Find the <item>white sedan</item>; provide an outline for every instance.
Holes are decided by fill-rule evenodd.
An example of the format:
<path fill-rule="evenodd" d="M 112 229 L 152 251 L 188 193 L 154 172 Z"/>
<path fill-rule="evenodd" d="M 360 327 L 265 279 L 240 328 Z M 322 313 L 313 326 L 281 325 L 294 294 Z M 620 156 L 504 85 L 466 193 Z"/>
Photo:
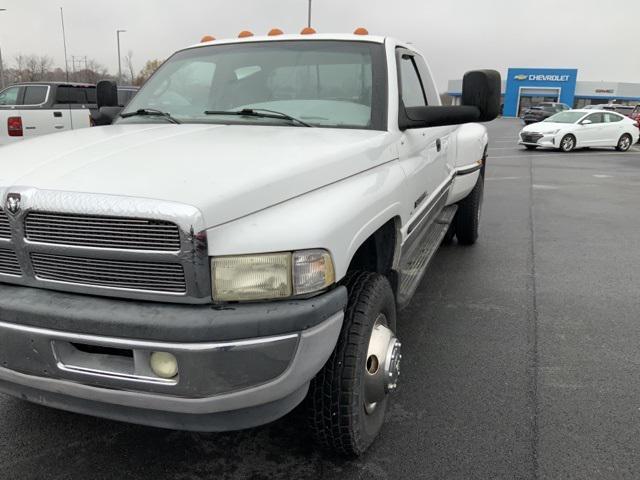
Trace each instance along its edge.
<path fill-rule="evenodd" d="M 629 118 L 614 112 L 582 109 L 583 110 L 571 110 L 558 113 L 540 122 L 525 126 L 520 133 L 518 143 L 531 150 L 541 147 L 558 149 L 564 152 L 569 152 L 577 148 L 592 147 L 614 147 L 619 151 L 627 151 L 639 139 L 640 131 L 637 122 Z"/>

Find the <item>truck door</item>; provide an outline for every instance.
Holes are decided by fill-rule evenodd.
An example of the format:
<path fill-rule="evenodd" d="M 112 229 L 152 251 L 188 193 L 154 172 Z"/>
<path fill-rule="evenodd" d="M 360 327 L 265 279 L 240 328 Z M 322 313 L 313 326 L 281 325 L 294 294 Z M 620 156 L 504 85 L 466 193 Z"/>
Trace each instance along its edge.
<path fill-rule="evenodd" d="M 421 231 L 430 224 L 444 206 L 453 168 L 447 162 L 447 154 L 451 127 L 432 127 L 417 129 L 408 129 L 403 132 L 400 143 L 400 161 L 407 177 L 406 200 L 410 209 L 409 220 L 406 226 L 405 234 L 407 241 L 418 237 Z M 429 105 L 429 98 L 425 86 L 432 82 L 425 64 L 423 69 L 419 68 L 424 61 L 417 54 L 405 49 L 398 49 L 397 56 L 399 80 L 399 108 L 425 106 Z"/>
<path fill-rule="evenodd" d="M 96 87 L 89 85 L 69 85 L 58 87 L 59 94 L 58 97 L 59 102 L 65 106 L 71 119 L 69 128 L 76 130 L 77 129 L 90 127 L 91 123 L 91 108 L 97 109 Z"/>
<path fill-rule="evenodd" d="M 50 108 L 51 96 L 53 94 L 51 86 L 45 85 L 25 85 L 23 103 L 21 107 L 22 119 L 24 130 L 24 138 L 27 139 L 48 134 L 57 132 L 61 128 L 57 128 L 58 122 Z"/>

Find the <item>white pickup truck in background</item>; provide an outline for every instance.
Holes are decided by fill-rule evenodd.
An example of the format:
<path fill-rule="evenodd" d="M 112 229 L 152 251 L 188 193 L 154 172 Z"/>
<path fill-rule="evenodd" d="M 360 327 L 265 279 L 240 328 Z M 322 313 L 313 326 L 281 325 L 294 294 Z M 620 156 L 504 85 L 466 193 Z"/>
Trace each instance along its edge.
<path fill-rule="evenodd" d="M 96 85 L 68 83 L 37 82 L 39 83 L 24 83 L 13 85 L 0 92 L 0 145 L 6 144 L 47 134 L 89 127 L 91 123 L 91 113 L 90 108 L 96 104 Z"/>
<path fill-rule="evenodd" d="M 13 85 L 0 92 L 0 146 L 18 141 L 48 134 L 90 127 L 92 123 L 92 116 L 97 110 L 96 85 L 76 83 L 34 82 Z M 118 87 L 117 92 L 119 105 L 123 107 L 130 101 L 137 91 L 137 87 Z"/>

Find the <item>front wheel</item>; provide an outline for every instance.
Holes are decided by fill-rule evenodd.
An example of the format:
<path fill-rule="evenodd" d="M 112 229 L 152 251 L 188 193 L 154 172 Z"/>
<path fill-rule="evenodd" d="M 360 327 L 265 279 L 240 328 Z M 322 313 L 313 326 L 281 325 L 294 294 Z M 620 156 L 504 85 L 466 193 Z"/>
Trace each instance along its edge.
<path fill-rule="evenodd" d="M 617 151 L 624 152 L 628 151 L 631 147 L 633 141 L 631 136 L 629 134 L 625 134 L 620 137 L 620 138 L 617 144 L 616 149 Z"/>
<path fill-rule="evenodd" d="M 363 454 L 375 439 L 383 426 L 390 393 L 396 389 L 400 369 L 401 345 L 394 333 L 396 321 L 396 307 L 394 295 L 388 280 L 380 274 L 368 272 L 353 272 L 345 282 L 349 292 L 349 300 L 340 337 L 332 355 L 321 371 L 311 383 L 307 401 L 311 429 L 317 441 L 324 447 L 341 455 L 356 456 Z"/>
<path fill-rule="evenodd" d="M 570 152 L 574 150 L 576 146 L 576 138 L 572 135 L 568 134 L 570 135 L 565 135 L 562 139 L 560 143 L 560 147 L 559 147 L 561 151 L 566 153 Z"/>

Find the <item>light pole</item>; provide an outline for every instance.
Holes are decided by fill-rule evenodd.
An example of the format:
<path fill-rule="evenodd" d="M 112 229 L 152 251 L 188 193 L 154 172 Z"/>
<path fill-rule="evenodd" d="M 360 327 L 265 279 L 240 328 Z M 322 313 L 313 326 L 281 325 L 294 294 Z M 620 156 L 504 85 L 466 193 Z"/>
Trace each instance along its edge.
<path fill-rule="evenodd" d="M 121 56 L 120 38 L 120 34 L 122 33 L 126 33 L 126 30 L 118 29 L 117 32 L 117 38 L 118 60 L 118 84 L 121 84 L 122 80 Z"/>
<path fill-rule="evenodd" d="M 3 64 L 1 46 L 0 48 L 0 88 L 4 89 L 5 85 L 4 72 L 4 68 Z M 4 12 L 8 10 L 2 8 L 0 8 L 0 12 Z"/>

